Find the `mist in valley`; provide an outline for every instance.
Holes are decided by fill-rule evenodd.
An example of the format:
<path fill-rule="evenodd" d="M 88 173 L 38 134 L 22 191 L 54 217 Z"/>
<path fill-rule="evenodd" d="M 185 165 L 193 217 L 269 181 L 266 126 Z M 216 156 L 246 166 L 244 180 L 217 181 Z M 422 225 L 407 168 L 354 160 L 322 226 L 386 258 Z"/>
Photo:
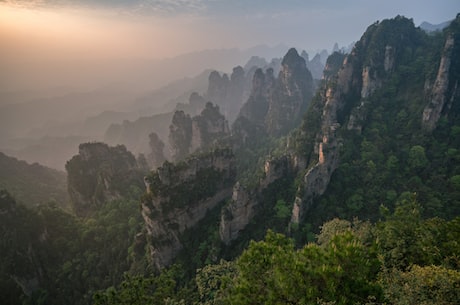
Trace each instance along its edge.
<path fill-rule="evenodd" d="M 4 304 L 74 304 L 78 305 L 169 304 L 458 304 L 460 279 L 460 116 L 460 2 L 456 0 L 429 1 L 243 0 L 0 0 L 0 298 Z"/>
<path fill-rule="evenodd" d="M 71 1 L 61 4 L 50 1 L 0 1 L 0 40 L 2 44 L 0 83 L 0 151 L 31 163 L 35 162 L 64 171 L 65 162 L 78 152 L 78 145 L 83 142 L 104 141 L 112 145 L 124 144 L 136 154 L 149 153 L 148 134 L 155 131 L 166 144 L 171 115 L 175 109 L 186 109 L 191 93 L 196 92 L 208 100 L 209 75 L 214 69 L 231 77 L 233 67 L 242 66 L 249 85 L 253 71 L 251 64 L 275 67 L 290 47 L 295 47 L 311 61 L 315 60 L 323 65 L 336 46 L 347 53 L 367 25 L 377 20 L 406 12 L 418 22 L 427 21 L 436 24 L 451 18 L 449 7 L 456 6 L 452 1 L 434 11 L 427 6 L 414 13 L 411 5 L 384 5 L 374 8 L 365 7 L 358 1 L 347 4 L 289 1 L 281 3 L 274 1 L 249 3 L 242 1 L 196 1 L 118 1 L 114 3 L 103 1 Z M 239 109 L 234 109 L 228 116 L 235 116 Z M 113 130 L 124 130 L 115 135 Z"/>

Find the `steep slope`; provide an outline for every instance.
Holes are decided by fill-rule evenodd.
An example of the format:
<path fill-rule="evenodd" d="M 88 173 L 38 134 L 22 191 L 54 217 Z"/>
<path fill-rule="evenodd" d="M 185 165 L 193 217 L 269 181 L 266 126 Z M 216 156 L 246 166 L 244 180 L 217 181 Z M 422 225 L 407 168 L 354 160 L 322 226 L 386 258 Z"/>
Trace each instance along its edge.
<path fill-rule="evenodd" d="M 218 140 L 229 136 L 229 132 L 228 123 L 224 115 L 220 113 L 219 106 L 215 106 L 209 101 L 199 115 L 192 117 L 182 111 L 175 111 L 170 127 L 169 141 L 172 160 L 177 161 L 182 160 L 190 154 L 200 151 L 205 151 L 212 147 Z"/>
<path fill-rule="evenodd" d="M 158 114 L 150 116 L 141 117 L 134 121 L 125 120 L 120 124 L 114 124 L 110 125 L 105 134 L 104 141 L 110 145 L 124 145 L 131 151 L 136 154 L 141 153 L 146 153 L 150 151 L 149 142 L 149 133 L 156 132 L 159 137 L 164 143 L 167 139 L 168 133 L 169 132 L 168 127 L 173 115 L 173 111 L 168 113 Z"/>
<path fill-rule="evenodd" d="M 205 99 L 219 106 L 222 112 L 229 121 L 233 122 L 239 111 L 243 103 L 243 99 L 246 88 L 247 81 L 244 69 L 240 66 L 234 67 L 230 77 L 225 73 L 221 76 L 219 72 L 215 71 L 211 72 L 209 76 L 209 83 L 207 91 L 205 95 Z"/>
<path fill-rule="evenodd" d="M 176 165 L 167 162 L 145 178 L 147 192 L 142 201 L 142 212 L 147 233 L 148 256 L 152 265 L 159 270 L 170 264 L 175 257 L 182 248 L 181 236 L 186 229 L 191 229 L 206 216 L 209 211 L 215 208 L 231 195 L 232 187 L 235 182 L 235 162 L 233 152 L 228 149 L 219 149 L 196 157 L 190 158 Z"/>
<path fill-rule="evenodd" d="M 104 143 L 84 143 L 79 146 L 79 153 L 66 163 L 68 186 L 68 190 L 71 200 L 73 209 L 78 216 L 86 216 L 90 215 L 99 209 L 110 200 L 119 199 L 128 195 L 132 187 L 143 188 L 142 178 L 145 169 L 139 168 L 135 157 L 121 145 L 115 147 L 111 147 Z"/>
<path fill-rule="evenodd" d="M 256 70 L 253 77 L 251 94 L 248 100 L 241 109 L 238 117 L 232 127 L 233 133 L 238 140 L 244 143 L 248 141 L 255 140 L 264 134 L 270 136 L 277 137 L 286 134 L 300 123 L 302 115 L 306 110 L 313 94 L 314 85 L 312 76 L 310 72 L 306 67 L 305 59 L 300 56 L 295 49 L 291 48 L 284 57 L 281 64 L 281 69 L 276 79 L 273 74 L 273 69 L 269 68 L 264 73 L 261 68 Z"/>
<path fill-rule="evenodd" d="M 30 164 L 8 156 L 0 152 L 0 189 L 5 189 L 13 195 L 19 203 L 30 207 L 51 202 L 56 202 L 60 207 L 69 208 L 69 199 L 66 188 L 66 178 L 65 173 L 42 166 L 37 163 Z"/>
<path fill-rule="evenodd" d="M 459 95 L 457 87 L 459 68 L 458 64 L 450 64 L 458 61 L 458 29 L 459 16 L 443 35 L 429 37 L 419 29 L 415 28 L 411 20 L 399 16 L 393 19 L 375 23 L 369 27 L 335 76 L 328 78 L 316 97 L 308 113 L 298 136 L 294 141 L 300 143 L 297 156 L 306 160 L 307 167 L 293 207 L 292 223 L 300 223 L 307 214 L 326 217 L 359 213 L 366 217 L 377 217 L 378 205 L 384 202 L 390 203 L 406 191 L 417 191 L 423 203 L 427 205 L 444 202 L 453 211 L 458 209 L 455 199 L 438 193 L 440 180 L 449 185 L 449 179 L 458 175 L 457 168 L 440 168 L 432 165 L 429 170 L 423 167 L 439 162 L 444 167 L 450 158 L 441 157 L 449 151 L 452 155 L 458 148 L 458 143 L 452 138 L 453 134 L 445 135 L 446 129 L 456 130 Z M 443 38 L 444 49 L 441 55 L 438 49 Z M 318 198 L 327 191 L 327 196 L 322 198 L 318 207 Z M 442 128 L 444 135 L 437 134 L 436 129 Z M 435 146 L 435 142 L 444 142 L 443 147 Z M 428 195 L 429 188 L 437 191 Z M 438 175 L 435 180 L 432 175 Z"/>

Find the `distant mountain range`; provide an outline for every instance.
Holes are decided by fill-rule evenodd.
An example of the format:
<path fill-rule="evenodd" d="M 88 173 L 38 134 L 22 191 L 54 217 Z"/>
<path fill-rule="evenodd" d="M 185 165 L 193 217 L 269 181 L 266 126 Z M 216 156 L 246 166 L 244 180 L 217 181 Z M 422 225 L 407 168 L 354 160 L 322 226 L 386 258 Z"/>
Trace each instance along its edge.
<path fill-rule="evenodd" d="M 451 19 L 450 21 L 446 21 L 438 24 L 432 24 L 428 22 L 425 21 L 420 24 L 420 28 L 427 32 L 431 32 L 440 31 L 447 27 L 452 21 Z"/>

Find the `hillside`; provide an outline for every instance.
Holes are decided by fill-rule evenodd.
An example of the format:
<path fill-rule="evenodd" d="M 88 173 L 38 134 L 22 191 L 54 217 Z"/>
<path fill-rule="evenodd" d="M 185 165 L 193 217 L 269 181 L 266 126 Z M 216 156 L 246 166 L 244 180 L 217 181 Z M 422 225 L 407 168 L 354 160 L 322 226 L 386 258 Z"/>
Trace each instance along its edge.
<path fill-rule="evenodd" d="M 8 156 L 0 152 L 0 189 L 4 189 L 9 191 L 14 196 L 18 203 L 31 207 L 51 202 L 54 202 L 63 208 L 68 209 L 70 200 L 67 191 L 67 181 L 65 173 L 39 165 L 38 163 L 30 164 Z"/>
<path fill-rule="evenodd" d="M 21 304 L 21 299 L 31 303 L 116 305 L 131 304 L 459 304 L 460 297 L 460 123 L 460 18 L 459 14 L 446 29 L 429 34 L 415 26 L 413 20 L 400 16 L 371 24 L 349 54 L 334 52 L 327 60 L 320 85 L 316 84 L 304 58 L 292 47 L 284 56 L 277 74 L 271 67 L 254 69 L 248 97 L 241 106 L 231 127 L 216 101 L 207 102 L 201 113 L 194 116 L 178 109 L 172 114 L 112 126 L 108 136 L 132 141 L 134 148 L 139 133 L 151 152 L 147 158 L 165 162 L 148 172 L 146 157 L 136 157 L 123 145 L 112 147 L 103 143 L 85 143 L 67 164 L 68 184 L 75 216 L 49 205 L 29 210 L 19 206 L 7 191 L 0 192 L 1 265 L 0 284 L 11 304 Z M 208 82 L 219 103 L 235 102 L 238 106 L 244 94 L 227 94 L 227 90 L 245 87 L 214 71 Z M 163 148 L 168 131 L 174 160 L 164 161 Z M 158 135 L 150 128 L 161 121 L 163 133 Z M 241 67 L 234 70 L 234 74 L 247 77 Z M 196 94 L 193 99 L 203 104 L 204 98 Z M 16 261 L 22 268 L 14 269 Z"/>

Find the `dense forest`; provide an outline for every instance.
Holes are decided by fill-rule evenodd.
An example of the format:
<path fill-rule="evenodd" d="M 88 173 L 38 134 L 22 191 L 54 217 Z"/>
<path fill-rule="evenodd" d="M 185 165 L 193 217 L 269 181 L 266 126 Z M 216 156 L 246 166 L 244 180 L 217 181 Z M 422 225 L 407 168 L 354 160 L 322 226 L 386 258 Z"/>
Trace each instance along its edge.
<path fill-rule="evenodd" d="M 182 111 L 175 113 L 170 128 L 171 146 L 188 143 L 175 158 L 150 171 L 144 156 L 135 157 L 123 146 L 110 147 L 101 143 L 81 143 L 79 153 L 66 163 L 67 179 L 61 180 L 59 172 L 49 172 L 3 156 L 0 198 L 0 294 L 4 304 L 92 304 L 96 305 L 167 304 L 460 304 L 460 88 L 460 14 L 442 31 L 427 33 L 414 25 L 412 20 L 399 16 L 370 25 L 349 55 L 337 52 L 328 57 L 322 80 L 315 83 L 302 58 L 292 48 L 283 59 L 278 77 L 271 68 L 254 70 L 250 96 L 230 128 L 216 105 L 207 102 L 202 113 L 194 117 Z M 21 172 L 28 171 L 27 185 L 18 193 L 14 187 Z M 40 189 L 49 191 L 49 200 L 44 203 Z M 162 149 L 164 145 L 155 135 L 151 137 Z M 39 180 L 42 187 L 34 187 Z"/>

